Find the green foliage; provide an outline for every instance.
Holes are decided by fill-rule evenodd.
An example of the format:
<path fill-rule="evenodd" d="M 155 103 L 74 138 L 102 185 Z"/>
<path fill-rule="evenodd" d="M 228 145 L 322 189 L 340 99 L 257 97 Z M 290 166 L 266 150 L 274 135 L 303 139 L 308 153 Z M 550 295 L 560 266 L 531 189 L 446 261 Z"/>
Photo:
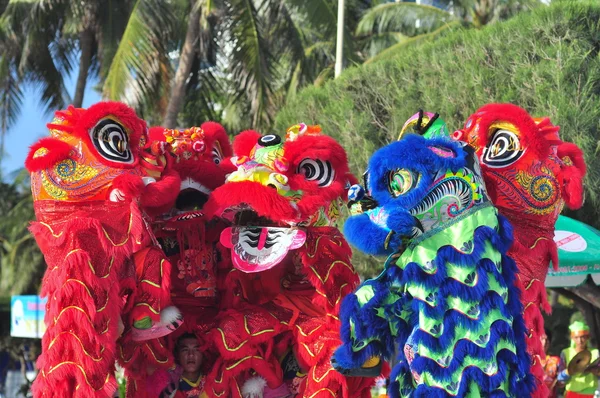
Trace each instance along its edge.
<path fill-rule="evenodd" d="M 33 201 L 26 182 L 22 182 L 19 177 L 11 184 L 0 181 L 0 217 L 2 221 L 0 225 L 0 297 L 22 294 L 36 294 L 45 268 L 43 257 L 32 236 L 28 230 L 29 222 L 34 219 Z"/>
<path fill-rule="evenodd" d="M 550 344 L 549 353 L 552 355 L 560 355 L 561 350 L 570 346 L 570 333 L 568 328 L 571 323 L 569 320 L 575 318 L 583 320 L 583 316 L 574 305 L 573 301 L 561 295 L 560 294 L 558 304 L 552 307 L 552 314 L 544 314 L 544 327 L 552 333 L 552 339 Z"/>
<path fill-rule="evenodd" d="M 340 78 L 319 88 L 307 88 L 285 106 L 276 117 L 275 128 L 280 132 L 299 121 L 320 124 L 325 132 L 338 139 L 347 150 L 353 172 L 362 175 L 368 159 L 375 149 L 395 139 L 405 120 L 420 109 L 439 112 L 451 130 L 461 128 L 467 117 L 483 104 L 494 102 L 510 102 L 520 105 L 536 116 L 549 116 L 553 122 L 561 126 L 561 137 L 580 146 L 585 152 L 588 169 L 586 180 L 586 202 L 582 210 L 570 215 L 596 227 L 600 227 L 600 85 L 600 3 L 591 1 L 563 2 L 528 13 L 522 13 L 513 19 L 478 30 L 459 29 L 434 42 L 411 46 L 383 60 L 346 71 Z"/>

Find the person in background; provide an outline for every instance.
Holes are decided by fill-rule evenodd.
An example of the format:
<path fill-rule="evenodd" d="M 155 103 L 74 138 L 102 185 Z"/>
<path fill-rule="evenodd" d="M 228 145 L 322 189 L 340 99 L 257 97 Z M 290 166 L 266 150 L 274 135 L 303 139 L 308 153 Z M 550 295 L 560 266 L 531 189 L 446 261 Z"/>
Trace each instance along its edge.
<path fill-rule="evenodd" d="M 597 368 L 590 372 L 575 374 L 577 375 L 569 375 L 568 370 L 568 365 L 575 355 L 587 349 L 591 352 L 591 363 L 599 357 L 599 353 L 598 349 L 591 349 L 588 347 L 589 343 L 589 328 L 584 322 L 576 321 L 569 326 L 571 341 L 571 346 L 563 350 L 560 357 L 559 367 L 558 382 L 566 382 L 565 389 L 566 391 L 565 398 L 593 398 L 598 385 L 598 374 L 600 373 Z"/>
<path fill-rule="evenodd" d="M 549 349 L 552 338 L 551 332 L 547 329 L 545 329 L 545 334 L 541 336 L 541 341 L 543 345 L 545 356 L 541 361 L 541 364 L 544 370 L 544 382 L 548 388 L 550 393 L 549 392 L 548 398 L 557 398 L 557 393 L 558 385 L 557 387 L 558 378 L 557 380 L 560 358 L 557 356 L 552 356 L 548 354 Z"/>
<path fill-rule="evenodd" d="M 171 382 L 160 394 L 159 398 L 207 398 L 208 396 L 204 390 L 205 379 L 201 371 L 203 360 L 203 356 L 200 343 L 196 335 L 192 333 L 186 333 L 178 337 L 175 348 L 175 359 L 177 364 L 177 368 L 172 374 L 180 376 Z"/>

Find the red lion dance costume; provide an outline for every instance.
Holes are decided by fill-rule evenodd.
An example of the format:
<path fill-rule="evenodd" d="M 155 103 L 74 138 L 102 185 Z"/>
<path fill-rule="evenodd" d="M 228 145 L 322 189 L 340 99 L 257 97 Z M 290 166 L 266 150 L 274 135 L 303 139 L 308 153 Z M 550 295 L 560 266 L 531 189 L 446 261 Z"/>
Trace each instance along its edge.
<path fill-rule="evenodd" d="M 173 206 L 154 223 L 157 237 L 175 269 L 172 280 L 172 298 L 174 303 L 184 314 L 187 324 L 184 329 L 188 330 L 199 322 L 207 322 L 207 311 L 213 310 L 216 314 L 218 295 L 217 281 L 219 276 L 219 269 L 229 270 L 231 266 L 228 260 L 218 248 L 219 237 L 223 227 L 221 222 L 207 222 L 202 209 L 212 191 L 223 184 L 227 174 L 234 171 L 235 167 L 227 160 L 232 154 L 232 148 L 225 130 L 220 124 L 213 122 L 205 122 L 199 127 L 193 127 L 183 130 L 174 130 L 157 127 L 150 128 L 150 138 L 153 145 L 165 143 L 174 160 L 173 169 L 181 177 L 181 185 L 178 189 L 178 196 Z"/>
<path fill-rule="evenodd" d="M 174 304 L 184 314 L 185 323 L 177 332 L 170 335 L 171 345 L 182 333 L 193 332 L 206 346 L 205 331 L 215 326 L 214 321 L 217 311 L 223 276 L 231 269 L 228 253 L 219 245 L 219 236 L 224 227 L 223 223 L 218 220 L 207 221 L 202 209 L 212 191 L 223 184 L 227 174 L 236 169 L 228 160 L 232 154 L 232 148 L 225 130 L 220 124 L 213 122 L 205 122 L 199 127 L 177 130 L 154 127 L 150 129 L 150 140 L 155 152 L 160 151 L 157 147 L 164 147 L 173 159 L 172 165 L 173 171 L 181 178 L 181 184 L 176 188 L 177 196 L 170 207 L 154 218 L 153 227 L 160 244 L 174 267 L 171 282 L 171 297 Z M 149 396 L 158 396 L 171 381 L 172 375 L 164 370 L 153 373 L 148 379 L 147 390 Z M 209 347 L 203 347 L 204 364 L 210 367 L 211 357 Z"/>
<path fill-rule="evenodd" d="M 539 381 L 535 397 L 547 397 L 548 393 L 543 382 L 543 371 L 539 359 L 545 355 L 539 337 L 545 333 L 541 308 L 547 312 L 551 310 L 546 298 L 545 280 L 550 260 L 556 268 L 558 261 L 557 247 L 553 240 L 555 223 L 565 203 L 571 210 L 581 207 L 583 199 L 583 180 L 586 168 L 581 150 L 574 144 L 561 142 L 558 133 L 559 127 L 552 124 L 548 118 L 534 119 L 524 110 L 512 104 L 487 104 L 469 117 L 463 129 L 454 133 L 454 138 L 467 142 L 475 148 L 480 158 L 487 189 L 494 204 L 513 226 L 515 241 L 508 254 L 516 261 L 520 273 L 518 282 L 521 290 L 526 325 L 529 330 L 528 348 L 533 357 L 532 372 Z"/>
<path fill-rule="evenodd" d="M 156 181 L 147 174 L 159 175 L 166 159 L 142 152 L 147 143 L 145 123 L 126 105 L 113 102 L 95 104 L 86 110 L 70 107 L 65 111 L 59 111 L 49 127 L 51 137 L 42 139 L 32 147 L 25 164 L 31 174 L 33 196 L 37 222 L 32 223 L 31 229 L 44 255 L 48 267 L 42 283 L 42 296 L 48 297 L 45 321 L 48 328 L 42 340 L 43 351 L 38 361 L 40 372 L 33 385 L 35 397 L 111 397 L 116 390 L 115 363 L 118 352 L 117 340 L 125 327 L 123 339 L 140 340 L 167 333 L 178 326 L 178 320 L 161 318 L 170 302 L 169 291 L 170 265 L 152 243 L 152 236 L 140 207 L 160 207 L 156 192 L 169 192 L 180 183 L 173 174 L 158 183 L 143 184 Z M 134 349 L 136 362 L 159 366 L 169 362 L 170 354 L 161 344 L 139 343 Z M 168 202 L 171 198 L 161 197 Z"/>
<path fill-rule="evenodd" d="M 292 391 L 303 397 L 368 397 L 372 379 L 346 378 L 333 369 L 330 363 L 331 355 L 340 343 L 338 312 L 341 299 L 357 286 L 359 279 L 350 261 L 351 250 L 340 232 L 334 225 L 340 211 L 339 206 L 353 178 L 349 173 L 345 151 L 335 140 L 320 133 L 320 129 L 301 124 L 290 129 L 285 141 L 275 135 L 261 136 L 253 131 L 242 132 L 234 141 L 235 163 L 239 168 L 228 177 L 227 183 L 213 192 L 205 207 L 207 215 L 222 217 L 233 224 L 221 233 L 221 243 L 230 249 L 234 269 L 229 273 L 226 283 L 228 290 L 223 299 L 217 327 L 208 332 L 213 346 L 218 349 L 219 356 L 208 379 L 207 390 L 211 396 L 236 398 L 262 396 L 262 388 L 272 392 L 284 388 L 286 392 L 269 396 L 287 396 L 290 388 L 283 383 L 296 379 Z M 252 385 L 243 382 L 256 375 Z"/>

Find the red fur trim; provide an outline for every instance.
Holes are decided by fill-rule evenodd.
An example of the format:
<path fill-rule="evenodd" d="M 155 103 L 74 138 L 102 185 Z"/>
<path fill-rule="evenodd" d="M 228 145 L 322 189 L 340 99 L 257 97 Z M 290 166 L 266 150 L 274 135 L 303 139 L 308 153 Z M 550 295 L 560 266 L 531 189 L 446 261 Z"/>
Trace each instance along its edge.
<path fill-rule="evenodd" d="M 73 147 L 65 142 L 55 138 L 47 137 L 41 139 L 30 147 L 29 153 L 25 161 L 25 166 L 29 172 L 36 172 L 53 167 L 57 163 L 68 158 Z M 43 155 L 34 156 L 37 151 L 42 148 L 44 148 L 49 152 Z"/>
<path fill-rule="evenodd" d="M 293 220 L 297 218 L 297 213 L 288 200 L 278 194 L 275 190 L 263 186 L 254 182 L 238 182 L 227 184 L 214 191 L 209 200 L 204 207 L 205 213 L 209 219 L 213 217 L 220 217 L 223 210 L 229 207 L 245 203 L 250 204 L 257 213 L 262 216 L 268 217 L 273 220 Z"/>
<path fill-rule="evenodd" d="M 136 160 L 131 164 L 126 164 L 110 161 L 101 157 L 97 157 L 99 161 L 112 167 L 119 168 L 132 168 L 136 166 L 139 161 L 139 142 L 141 138 L 146 132 L 146 122 L 139 118 L 133 109 L 122 103 L 108 101 L 96 103 L 87 109 L 77 109 L 70 105 L 66 111 L 60 111 L 56 112 L 56 116 L 64 119 L 67 125 L 55 124 L 48 124 L 48 128 L 60 130 L 75 135 L 85 143 L 89 148 L 94 148 L 88 131 L 95 126 L 100 120 L 109 116 L 115 117 L 129 132 L 129 144 Z"/>
<path fill-rule="evenodd" d="M 168 170 L 161 178 L 158 182 L 146 185 L 143 190 L 140 200 L 141 207 L 151 216 L 156 216 L 165 213 L 174 206 L 175 203 L 180 190 L 181 183 L 181 179 L 178 173 L 173 170 Z"/>
<path fill-rule="evenodd" d="M 302 199 L 297 203 L 302 215 L 302 219 L 306 219 L 311 216 L 321 207 L 327 207 L 332 202 L 346 195 L 349 172 L 346 154 L 344 150 L 333 138 L 323 135 L 316 136 L 303 136 L 292 142 L 285 142 L 285 156 L 290 165 L 287 174 L 291 190 L 301 190 L 303 194 Z M 336 173 L 334 181 L 327 187 L 319 187 L 315 181 L 306 181 L 305 176 L 296 172 L 300 163 L 307 158 L 325 160 L 330 162 Z"/>
<path fill-rule="evenodd" d="M 519 130 L 521 142 L 526 142 L 529 150 L 534 152 L 538 158 L 547 158 L 550 150 L 549 143 L 545 140 L 543 135 L 537 134 L 538 129 L 534 120 L 527 111 L 515 105 L 509 103 L 499 104 L 493 103 L 485 105 L 477 110 L 474 116 L 479 118 L 479 122 L 478 147 L 485 147 L 489 140 L 488 133 L 489 126 L 495 122 L 509 122 L 515 125 Z"/>
<path fill-rule="evenodd" d="M 114 179 L 112 185 L 113 189 L 119 189 L 125 196 L 125 200 L 128 201 L 135 199 L 140 198 L 141 195 L 145 188 L 142 178 L 136 175 L 128 174 L 121 174 Z"/>
<path fill-rule="evenodd" d="M 581 207 L 583 203 L 583 179 L 587 171 L 583 153 L 579 147 L 571 143 L 561 143 L 557 149 L 557 154 L 559 158 L 563 159 L 567 157 L 572 161 L 573 166 L 561 165 L 560 177 L 563 182 L 562 192 L 567 206 L 571 209 L 577 209 Z"/>
<path fill-rule="evenodd" d="M 165 136 L 164 134 L 165 128 L 160 126 L 154 126 L 149 128 L 148 133 L 148 134 L 150 141 L 159 141 L 166 142 Z"/>
<path fill-rule="evenodd" d="M 213 190 L 224 184 L 227 172 L 221 168 L 222 164 L 216 165 L 212 158 L 208 159 L 202 158 L 198 160 L 180 161 L 174 165 L 182 180 L 190 178 L 200 183 L 209 189 Z"/>
<path fill-rule="evenodd" d="M 233 151 L 236 156 L 249 156 L 250 152 L 261 136 L 258 132 L 251 130 L 246 130 L 235 136 L 233 143 Z"/>
<path fill-rule="evenodd" d="M 222 151 L 222 155 L 225 157 L 231 157 L 233 153 L 231 145 L 225 129 L 221 124 L 214 122 L 210 121 L 202 124 L 201 127 L 204 131 L 207 139 L 210 145 L 216 141 L 218 141 Z"/>
<path fill-rule="evenodd" d="M 340 144 L 331 137 L 324 135 L 318 136 L 303 136 L 292 142 L 286 142 L 285 147 L 285 158 L 289 161 L 291 169 L 295 170 L 301 161 L 307 158 L 329 160 L 336 171 L 336 179 L 342 180 L 349 171 L 346 153 Z"/>

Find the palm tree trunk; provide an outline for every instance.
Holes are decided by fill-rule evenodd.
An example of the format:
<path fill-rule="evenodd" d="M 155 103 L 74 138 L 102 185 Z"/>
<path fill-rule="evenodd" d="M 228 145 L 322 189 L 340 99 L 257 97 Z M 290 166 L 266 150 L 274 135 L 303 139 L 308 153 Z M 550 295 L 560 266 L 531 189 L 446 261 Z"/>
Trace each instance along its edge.
<path fill-rule="evenodd" d="M 195 1 L 192 1 L 192 11 L 189 17 L 186 35 L 182 48 L 178 66 L 171 90 L 171 94 L 163 122 L 163 127 L 168 128 L 175 128 L 177 121 L 177 117 L 182 107 L 185 94 L 186 83 L 190 73 L 194 57 L 195 49 L 195 43 L 199 34 L 199 27 L 200 7 L 195 6 Z"/>
<path fill-rule="evenodd" d="M 73 101 L 73 105 L 78 108 L 82 106 L 84 94 L 86 86 L 89 70 L 91 63 L 93 42 L 94 40 L 94 32 L 90 29 L 84 29 L 80 34 L 80 46 L 81 52 L 79 65 L 79 69 L 76 87 Z"/>

